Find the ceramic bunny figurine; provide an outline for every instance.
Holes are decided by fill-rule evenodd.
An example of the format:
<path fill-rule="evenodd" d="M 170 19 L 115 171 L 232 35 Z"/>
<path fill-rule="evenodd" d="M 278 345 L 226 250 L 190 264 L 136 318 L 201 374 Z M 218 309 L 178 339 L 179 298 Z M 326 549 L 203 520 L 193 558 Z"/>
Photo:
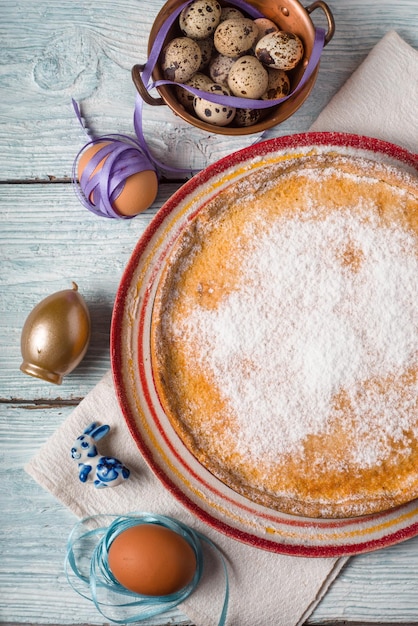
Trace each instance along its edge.
<path fill-rule="evenodd" d="M 112 487 L 116 486 L 128 478 L 130 474 L 130 470 L 126 467 L 117 459 L 112 457 L 102 456 L 98 453 L 95 443 L 106 435 L 111 428 L 107 425 L 100 426 L 95 423 L 91 423 L 75 441 L 71 450 L 71 455 L 74 460 L 78 461 L 79 473 L 79 478 L 81 482 L 86 482 L 90 476 L 93 480 L 96 488 Z"/>

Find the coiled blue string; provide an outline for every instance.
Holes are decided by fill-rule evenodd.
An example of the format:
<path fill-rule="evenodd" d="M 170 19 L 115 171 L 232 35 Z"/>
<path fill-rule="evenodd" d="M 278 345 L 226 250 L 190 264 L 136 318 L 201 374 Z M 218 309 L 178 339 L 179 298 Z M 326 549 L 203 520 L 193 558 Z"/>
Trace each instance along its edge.
<path fill-rule="evenodd" d="M 206 542 L 217 554 L 221 561 L 225 577 L 225 588 L 224 599 L 218 626 L 225 626 L 229 597 L 229 589 L 228 574 L 225 560 L 218 547 L 206 536 L 173 518 L 161 515 L 144 512 L 137 512 L 125 516 L 101 515 L 87 517 L 76 524 L 69 536 L 64 567 L 68 582 L 79 595 L 92 601 L 100 613 L 107 619 L 118 624 L 132 623 L 144 620 L 173 609 L 191 595 L 199 583 L 204 567 L 203 554 L 201 542 Z M 135 593 L 122 586 L 115 578 L 109 568 L 108 561 L 108 552 L 111 544 L 118 535 L 127 529 L 142 524 L 155 524 L 166 527 L 183 537 L 193 549 L 196 560 L 196 570 L 192 580 L 187 586 L 177 592 L 164 596 L 146 596 Z M 99 524 L 96 528 L 85 530 L 86 525 Z M 112 520 L 109 526 L 101 526 L 104 520 Z M 89 593 L 85 591 L 87 586 Z M 116 617 L 112 617 L 114 611 Z"/>

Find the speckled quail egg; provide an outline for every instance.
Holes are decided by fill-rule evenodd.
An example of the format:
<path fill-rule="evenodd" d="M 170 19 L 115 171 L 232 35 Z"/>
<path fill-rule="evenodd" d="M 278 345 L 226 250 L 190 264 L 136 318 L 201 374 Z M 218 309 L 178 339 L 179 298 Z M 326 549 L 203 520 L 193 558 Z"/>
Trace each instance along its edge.
<path fill-rule="evenodd" d="M 161 58 L 161 67 L 166 79 L 181 83 L 184 83 L 192 77 L 198 70 L 200 66 L 202 57 L 200 49 L 197 42 L 187 37 L 179 37 L 171 40 L 163 50 Z"/>
<path fill-rule="evenodd" d="M 259 122 L 262 117 L 262 111 L 255 109 L 243 109 L 237 108 L 234 120 L 234 125 L 241 127 L 246 127 L 251 126 Z"/>
<path fill-rule="evenodd" d="M 236 59 L 231 57 L 227 57 L 224 55 L 218 54 L 210 60 L 208 71 L 209 71 L 209 75 L 213 82 L 226 86 L 228 85 L 227 81 L 230 70 Z"/>
<path fill-rule="evenodd" d="M 267 18 L 263 17 L 264 18 L 257 18 L 253 21 L 257 26 L 258 30 L 258 34 L 257 41 L 266 35 L 280 30 L 278 26 L 271 20 Z"/>
<path fill-rule="evenodd" d="M 197 116 L 202 120 L 216 126 L 225 126 L 232 122 L 235 116 L 236 108 L 228 106 L 221 105 L 199 97 L 194 98 L 194 109 Z M 207 90 L 208 92 L 217 93 L 221 95 L 230 96 L 231 94 L 229 90 L 225 87 L 216 83 L 212 83 Z"/>
<path fill-rule="evenodd" d="M 282 98 L 288 95 L 290 90 L 290 81 L 288 76 L 284 70 L 280 70 L 271 68 L 268 68 L 268 84 L 266 92 L 261 96 L 263 100 L 277 99 Z"/>
<path fill-rule="evenodd" d="M 303 56 L 304 52 L 303 44 L 297 35 L 283 31 L 278 31 L 269 34 L 260 39 L 255 46 L 255 53 L 258 59 L 265 65 L 274 69 L 291 70 L 300 62 Z"/>
<path fill-rule="evenodd" d="M 234 7 L 223 7 L 221 11 L 221 15 L 220 22 L 230 19 L 242 18 L 245 17 L 243 13 L 238 9 Z"/>
<path fill-rule="evenodd" d="M 257 40 L 258 30 L 253 20 L 246 18 L 232 18 L 221 22 L 217 28 L 214 35 L 214 44 L 217 51 L 222 54 L 229 57 L 237 57 L 249 51 Z"/>
<path fill-rule="evenodd" d="M 229 73 L 228 80 L 228 86 L 233 95 L 245 98 L 258 99 L 264 94 L 268 86 L 268 72 L 256 57 L 247 55 L 235 61 Z"/>
<path fill-rule="evenodd" d="M 202 58 L 199 70 L 200 71 L 207 67 L 211 59 L 214 48 L 213 38 L 211 37 L 205 38 L 207 39 L 196 40 L 197 45 L 198 44 L 201 51 Z"/>
<path fill-rule="evenodd" d="M 197 72 L 193 77 L 184 83 L 184 84 L 195 88 L 206 92 L 213 81 L 207 76 L 201 72 Z M 196 96 L 182 87 L 178 86 L 176 88 L 176 96 L 180 104 L 182 104 L 185 109 L 190 112 L 194 112 L 193 102 L 195 97 Z"/>
<path fill-rule="evenodd" d="M 179 25 L 181 30 L 184 35 L 193 39 L 205 39 L 213 34 L 220 21 L 221 13 L 221 7 L 217 0 L 195 0 L 182 10 L 179 17 Z"/>

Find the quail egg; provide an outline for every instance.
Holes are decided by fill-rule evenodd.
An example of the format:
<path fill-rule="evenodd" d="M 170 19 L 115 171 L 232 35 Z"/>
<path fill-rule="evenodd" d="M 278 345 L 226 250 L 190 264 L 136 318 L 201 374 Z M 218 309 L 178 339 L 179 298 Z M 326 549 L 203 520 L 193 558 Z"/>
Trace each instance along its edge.
<path fill-rule="evenodd" d="M 271 20 L 267 18 L 263 17 L 264 18 L 257 18 L 253 21 L 257 26 L 258 30 L 258 34 L 257 41 L 266 35 L 275 32 L 279 31 L 279 27 Z"/>
<path fill-rule="evenodd" d="M 183 84 L 193 87 L 202 91 L 207 91 L 210 84 L 212 84 L 212 80 L 207 76 L 201 72 L 197 72 L 194 76 Z M 195 97 L 193 94 L 182 87 L 176 86 L 176 96 L 180 104 L 182 104 L 185 109 L 190 112 L 194 112 L 193 102 Z"/>
<path fill-rule="evenodd" d="M 282 98 L 288 95 L 290 90 L 290 81 L 288 76 L 284 70 L 279 70 L 271 68 L 268 68 L 268 84 L 267 89 L 262 96 L 262 100 L 270 100 Z"/>
<path fill-rule="evenodd" d="M 234 124 L 239 127 L 246 127 L 251 126 L 259 122 L 262 117 L 262 112 L 257 109 L 245 109 L 237 108 L 234 120 Z"/>
<path fill-rule="evenodd" d="M 221 7 L 217 0 L 195 0 L 182 10 L 179 17 L 179 25 L 181 30 L 184 35 L 193 39 L 205 39 L 213 34 L 220 21 L 221 13 Z"/>
<path fill-rule="evenodd" d="M 247 55 L 235 61 L 229 73 L 228 80 L 228 86 L 233 95 L 244 98 L 257 99 L 263 95 L 267 89 L 268 85 L 268 75 L 267 71 L 256 57 Z"/>
<path fill-rule="evenodd" d="M 200 71 L 207 67 L 211 59 L 214 47 L 213 40 L 212 36 L 205 39 L 196 40 L 201 52 L 201 63 L 199 68 L 199 72 Z"/>
<path fill-rule="evenodd" d="M 199 97 L 194 98 L 194 109 L 197 116 L 202 120 L 216 126 L 225 126 L 232 122 L 235 116 L 236 111 L 235 107 L 221 105 Z M 208 92 L 217 93 L 220 95 L 231 96 L 229 89 L 216 83 L 212 83 L 207 90 Z"/>
<path fill-rule="evenodd" d="M 161 66 L 166 79 L 180 83 L 184 83 L 192 77 L 198 70 L 200 66 L 202 58 L 201 50 L 195 41 L 187 37 L 178 37 L 170 41 L 162 51 Z"/>
<path fill-rule="evenodd" d="M 264 36 L 257 43 L 255 47 L 255 53 L 258 59 L 265 65 L 275 69 L 290 70 L 296 67 L 303 57 L 304 51 L 303 45 L 299 37 L 295 34 L 283 31 L 277 31 Z"/>
<path fill-rule="evenodd" d="M 214 35 L 214 44 L 217 51 L 222 54 L 229 57 L 237 57 L 249 51 L 257 40 L 258 30 L 253 20 L 246 18 L 232 18 L 221 22 L 217 28 Z"/>
<path fill-rule="evenodd" d="M 241 18 L 245 17 L 243 13 L 238 9 L 234 7 L 223 7 L 222 6 L 220 22 L 224 21 L 228 19 L 232 19 Z"/>
<path fill-rule="evenodd" d="M 219 54 L 212 58 L 209 64 L 209 75 L 213 82 L 226 86 L 227 86 L 227 82 L 229 73 L 232 66 L 235 63 L 236 59 Z"/>

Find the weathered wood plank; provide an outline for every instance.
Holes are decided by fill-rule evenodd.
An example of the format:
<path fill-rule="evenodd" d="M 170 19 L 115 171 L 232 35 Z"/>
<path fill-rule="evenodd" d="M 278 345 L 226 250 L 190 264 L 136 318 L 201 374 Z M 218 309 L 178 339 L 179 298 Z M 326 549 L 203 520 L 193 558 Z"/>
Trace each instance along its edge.
<path fill-rule="evenodd" d="M 96 218 L 80 206 L 69 184 L 1 184 L 0 215 L 0 430 L 1 452 L 0 479 L 1 515 L 0 618 L 3 623 L 104 623 L 94 608 L 71 591 L 61 570 L 66 538 L 76 518 L 23 472 L 23 466 L 109 368 L 109 332 L 112 306 L 121 275 L 136 242 L 156 210 L 178 185 L 163 185 L 153 209 L 131 221 L 118 222 Z M 148 32 L 163 1 L 109 0 L 93 3 L 82 0 L 3 0 L 0 9 L 0 88 L 0 181 L 16 181 L 69 179 L 75 155 L 87 139 L 71 107 L 71 97 L 79 101 L 89 128 L 96 134 L 119 132 L 131 134 L 135 91 L 129 74 L 133 63 L 145 61 Z M 366 622 L 418 624 L 418 538 L 385 550 L 351 559 L 312 616 L 309 624 Z M 418 49 L 418 16 L 416 0 L 373 0 L 365 4 L 362 0 L 329 0 L 337 23 L 336 35 L 323 54 L 318 80 L 310 97 L 296 115 L 264 136 L 269 137 L 307 130 L 320 111 L 387 30 L 394 29 L 409 43 Z M 68 287 L 75 279 L 92 313 L 92 341 L 84 362 L 58 388 L 20 373 L 20 334 L 28 312 L 46 295 Z M 255 140 L 204 134 L 182 123 L 165 107 L 146 107 L 144 115 L 145 134 L 155 155 L 166 163 L 199 168 Z M 170 624 L 190 624 L 178 611 L 171 613 Z M 153 626 L 167 624 L 167 617 L 152 621 Z M 314 21 L 322 22 L 320 11 L 314 12 Z"/>
<path fill-rule="evenodd" d="M 418 623 L 418 577 L 417 573 L 418 563 L 418 536 L 408 541 L 381 551 L 353 557 L 340 574 L 335 584 L 330 587 L 324 599 L 310 619 L 309 623 L 332 621 L 336 617 L 335 608 L 338 607 L 338 617 L 349 621 L 370 622 L 391 622 L 411 624 Z"/>
<path fill-rule="evenodd" d="M 135 90 L 130 77 L 130 69 L 137 62 L 146 61 L 148 35 L 155 17 L 163 4 L 162 0 L 151 0 L 144 5 L 133 0 L 116 1 L 104 0 L 99 3 L 63 0 L 33 2 L 29 0 L 3 0 L 0 10 L 1 66 L 0 82 L 2 89 L 0 108 L 0 175 L 2 180 L 66 178 L 70 176 L 73 160 L 86 139 L 73 112 L 71 97 L 80 102 L 89 127 L 97 135 L 117 132 L 133 134 L 132 118 L 135 99 Z M 324 51 L 318 80 L 308 100 L 294 116 L 268 133 L 266 137 L 298 132 L 307 130 L 320 111 L 387 30 L 394 29 L 410 44 L 418 47 L 418 20 L 415 0 L 383 0 L 365 3 L 361 0 L 334 0 L 329 2 L 337 25 L 335 37 Z M 249 138 L 240 140 L 202 133 L 183 123 L 166 107 L 145 107 L 145 133 L 156 156 L 170 164 L 201 167 L 225 154 L 248 144 Z M 315 24 L 323 25 L 322 11 L 314 11 L 313 16 Z"/>
<path fill-rule="evenodd" d="M 40 407 L 33 404 L 3 403 L 0 407 L 0 439 L 2 443 L 2 460 L 0 468 L 1 501 L 8 505 L 0 511 L 0 538 L 2 549 L 0 572 L 0 619 L 16 622 L 78 624 L 82 623 L 103 624 L 103 619 L 92 605 L 78 596 L 67 583 L 62 569 L 67 537 L 76 520 L 75 516 L 61 505 L 30 478 L 22 469 L 24 465 L 72 411 L 72 407 Z M 360 622 L 375 621 L 413 624 L 418 621 L 418 537 L 412 540 L 385 550 L 352 558 L 334 583 L 308 622 L 317 626 L 323 623 L 348 620 Z M 183 615 L 177 610 L 170 614 L 173 624 L 188 624 Z M 158 626 L 169 623 L 168 616 L 144 624 Z"/>
<path fill-rule="evenodd" d="M 173 184 L 161 186 L 158 198 L 153 208 L 132 220 L 114 220 L 96 217 L 81 206 L 70 183 L 3 185 L 0 200 L 1 260 L 0 283 L 0 344 L 2 348 L 0 356 L 0 398 L 25 400 L 61 398 L 79 400 L 98 382 L 109 368 L 109 336 L 113 302 L 125 266 L 140 236 L 156 211 L 178 186 Z M 90 310 L 92 335 L 89 349 L 85 358 L 76 370 L 66 378 L 60 387 L 25 375 L 19 371 L 21 361 L 20 338 L 25 319 L 35 305 L 50 294 L 71 287 L 72 280 L 76 282 Z"/>
<path fill-rule="evenodd" d="M 76 517 L 36 484 L 23 470 L 23 466 L 71 411 L 73 407 L 51 408 L 38 407 L 34 405 L 2 404 L 0 408 L 0 436 L 2 443 L 2 462 L 0 472 L 1 501 L 7 504 L 7 514 L 1 511 L 1 537 L 2 553 L 0 577 L 0 618 L 11 621 L 35 623 L 83 622 L 102 625 L 104 619 L 90 602 L 82 598 L 72 590 L 65 577 L 63 566 L 68 535 L 76 521 Z M 167 615 L 144 623 L 154 626 L 165 625 L 171 617 L 177 625 L 189 623 L 177 610 Z"/>

